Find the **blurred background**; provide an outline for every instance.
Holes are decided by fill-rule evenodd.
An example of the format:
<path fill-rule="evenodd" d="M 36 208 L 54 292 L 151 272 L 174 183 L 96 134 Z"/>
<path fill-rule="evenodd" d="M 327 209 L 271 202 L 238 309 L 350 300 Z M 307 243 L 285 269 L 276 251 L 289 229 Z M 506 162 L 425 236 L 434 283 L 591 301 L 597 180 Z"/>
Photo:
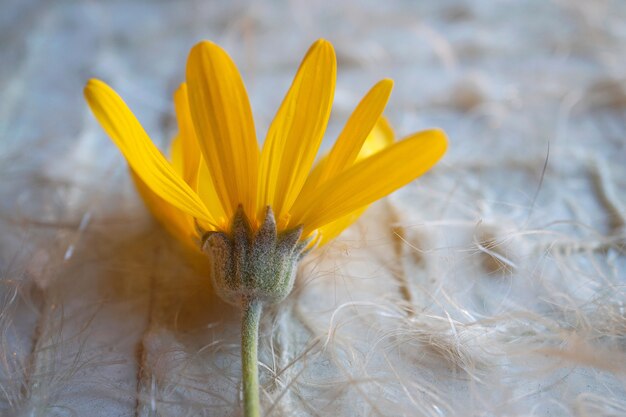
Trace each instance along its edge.
<path fill-rule="evenodd" d="M 291 298 L 264 314 L 260 351 L 265 416 L 626 416 L 626 193 L 626 3 L 618 0 L 332 1 L 88 1 L 0 0 L 0 416 L 240 416 L 239 313 L 214 297 L 204 264 L 189 255 L 152 220 L 133 189 L 124 159 L 93 119 L 81 95 L 85 81 L 94 76 L 107 82 L 126 100 L 155 142 L 165 151 L 176 129 L 171 96 L 183 78 L 187 52 L 198 40 L 209 39 L 223 46 L 236 62 L 248 87 L 260 139 L 264 134 L 308 46 L 320 36 L 334 43 L 339 61 L 336 97 L 324 150 L 328 148 L 362 95 L 380 78 L 393 77 L 396 86 L 386 113 L 399 137 L 430 127 L 442 127 L 449 135 L 449 153 L 429 174 L 375 205 L 335 242 L 306 258 Z"/>

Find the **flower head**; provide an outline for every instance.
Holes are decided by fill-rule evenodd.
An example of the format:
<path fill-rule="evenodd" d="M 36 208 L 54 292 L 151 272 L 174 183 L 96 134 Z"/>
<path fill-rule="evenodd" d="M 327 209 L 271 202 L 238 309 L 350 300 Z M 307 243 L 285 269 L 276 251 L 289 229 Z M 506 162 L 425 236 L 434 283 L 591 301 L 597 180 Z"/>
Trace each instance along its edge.
<path fill-rule="evenodd" d="M 121 98 L 103 82 L 91 79 L 85 88 L 86 99 L 99 122 L 127 159 L 139 192 L 157 219 L 182 242 L 201 250 L 209 257 L 214 288 L 224 300 L 242 308 L 242 366 L 245 416 L 260 416 L 257 363 L 258 328 L 262 305 L 279 302 L 291 292 L 298 262 L 306 250 L 329 241 L 353 222 L 369 204 L 413 180 L 434 165 L 446 150 L 446 137 L 441 130 L 423 131 L 395 143 L 391 130 L 382 115 L 392 88 L 392 80 L 382 80 L 369 91 L 353 112 L 329 153 L 313 166 L 328 121 L 335 88 L 336 61 L 332 44 L 320 39 L 308 51 L 268 131 L 262 149 L 258 147 L 251 110 L 245 88 L 236 66 L 223 49 L 210 42 L 201 42 L 191 50 L 187 64 L 186 81 L 173 95 L 179 130 L 171 146 L 171 160 L 167 160 L 155 146 Z"/>
<path fill-rule="evenodd" d="M 439 129 L 420 132 L 394 143 L 391 131 L 381 116 L 394 83 L 386 79 L 379 82 L 365 96 L 352 114 L 329 154 L 313 166 L 328 121 L 335 88 L 336 61 L 332 44 L 322 39 L 312 45 L 302 62 L 290 88 L 269 128 L 263 147 L 259 149 L 250 105 L 242 79 L 232 59 L 216 44 L 206 41 L 197 44 L 191 51 L 187 63 L 186 80 L 175 93 L 174 101 L 179 130 L 171 145 L 171 160 L 167 160 L 151 141 L 123 100 L 102 81 L 91 79 L 85 88 L 86 99 L 99 122 L 127 159 L 141 195 L 156 218 L 175 236 L 191 246 L 199 247 L 198 224 L 202 230 L 230 233 L 233 220 L 240 206 L 254 232 L 260 227 L 270 206 L 279 232 L 302 227 L 301 241 L 314 236 L 322 245 L 339 234 L 371 203 L 411 181 L 429 169 L 444 154 L 446 147 L 445 135 Z"/>
<path fill-rule="evenodd" d="M 417 133 L 397 142 L 382 115 L 393 85 L 392 80 L 382 80 L 367 93 L 352 114 L 329 153 L 313 166 L 329 118 L 336 80 L 336 60 L 332 44 L 320 39 L 309 49 L 269 129 L 262 148 L 258 147 L 251 109 L 244 85 L 236 66 L 226 52 L 214 43 L 204 41 L 192 48 L 187 63 L 186 80 L 175 93 L 174 101 L 179 130 L 171 149 L 171 160 L 167 160 L 155 146 L 121 98 L 103 82 L 91 79 L 85 88 L 85 96 L 97 119 L 127 159 L 140 194 L 156 217 L 171 233 L 190 246 L 200 249 L 210 258 L 214 285 L 222 298 L 236 305 L 251 298 L 275 303 L 290 293 L 297 264 L 306 249 L 328 242 L 354 221 L 369 204 L 411 181 L 429 169 L 445 153 L 446 141 L 443 131 L 431 130 Z"/>

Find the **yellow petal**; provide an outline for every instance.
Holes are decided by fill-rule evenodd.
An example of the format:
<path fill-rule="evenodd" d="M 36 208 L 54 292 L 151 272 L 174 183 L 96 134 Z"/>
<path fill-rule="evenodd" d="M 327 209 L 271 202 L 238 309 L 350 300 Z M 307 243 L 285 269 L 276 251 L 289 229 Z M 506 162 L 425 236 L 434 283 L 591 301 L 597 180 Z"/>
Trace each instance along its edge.
<path fill-rule="evenodd" d="M 185 152 L 183 148 L 183 141 L 180 134 L 175 136 L 170 145 L 170 158 L 171 164 L 175 172 L 189 184 L 191 185 L 189 181 L 184 178 L 185 163 L 184 156 Z M 193 185 L 191 188 L 194 189 Z"/>
<path fill-rule="evenodd" d="M 365 206 L 351 213 L 329 223 L 319 228 L 318 231 L 321 237 L 319 240 L 318 247 L 324 246 L 342 233 L 347 228 L 353 224 L 364 213 L 368 206 Z"/>
<path fill-rule="evenodd" d="M 197 193 L 205 204 L 215 220 L 219 229 L 224 229 L 226 226 L 226 218 L 223 207 L 213 183 L 211 173 L 206 164 L 202 156 L 192 119 L 189 104 L 187 84 L 182 83 L 174 96 L 175 109 L 179 128 L 179 136 L 176 138 L 180 143 L 177 148 L 173 146 L 173 151 L 180 149 L 181 156 L 177 158 L 174 152 L 172 155 L 172 162 L 174 165 L 178 158 L 182 159 L 183 171 L 184 178 Z"/>
<path fill-rule="evenodd" d="M 195 217 L 213 223 L 213 218 L 199 197 L 179 175 L 152 142 L 126 104 L 110 87 L 101 81 L 93 79 L 87 83 L 84 93 L 90 107 L 103 128 L 120 150 L 133 170 L 153 192 L 170 204 Z"/>
<path fill-rule="evenodd" d="M 357 162 L 380 151 L 394 143 L 394 133 L 389 123 L 385 117 L 381 116 L 372 130 L 367 137 L 358 155 Z M 370 206 L 365 206 L 355 211 L 321 227 L 318 230 L 320 237 L 318 245 L 321 247 L 337 237 L 347 228 L 353 224 L 366 210 Z M 325 159 L 319 162 L 323 165 Z"/>
<path fill-rule="evenodd" d="M 336 80 L 336 59 L 332 45 L 324 40 L 319 40 L 311 46 L 304 58 L 291 86 L 268 131 L 261 155 L 259 192 L 260 196 L 259 211 L 267 205 L 272 206 L 277 219 L 283 219 L 299 194 L 305 182 L 313 163 L 329 118 Z"/>
<path fill-rule="evenodd" d="M 380 116 L 373 128 L 367 137 L 360 150 L 356 159 L 358 161 L 374 154 L 394 143 L 394 133 L 388 121 L 384 116 Z M 309 175 L 300 195 L 307 195 L 315 188 L 321 185 L 321 178 L 324 171 L 326 171 L 326 165 L 329 160 L 329 155 L 326 155 L 316 164 Z"/>
<path fill-rule="evenodd" d="M 357 210 L 385 196 L 413 180 L 433 166 L 443 155 L 448 144 L 442 130 L 433 129 L 415 134 L 357 163 L 342 173 L 306 195 L 301 195 L 291 213 L 291 225 L 304 224 L 303 235 L 307 235 L 316 229 L 341 217 Z"/>
<path fill-rule="evenodd" d="M 194 188 L 194 182 L 197 176 L 201 153 L 192 120 L 189 105 L 188 92 L 186 83 L 182 83 L 174 94 L 174 103 L 179 133 L 175 140 L 179 140 L 180 156 L 182 167 L 182 176 L 184 180 Z M 172 161 L 175 162 L 175 156 L 172 152 Z"/>
<path fill-rule="evenodd" d="M 256 210 L 256 200 L 259 152 L 249 100 L 241 77 L 234 63 L 223 49 L 211 42 L 205 41 L 193 47 L 188 58 L 186 74 L 191 113 L 200 148 L 210 172 L 217 193 L 227 215 L 231 218 L 240 203 L 244 209 L 249 216 L 253 216 Z"/>
<path fill-rule="evenodd" d="M 394 143 L 395 137 L 393 130 L 387 119 L 383 116 L 381 116 L 376 123 L 376 124 L 368 136 L 359 153 L 356 161 L 359 161 L 372 155 L 380 151 Z"/>
<path fill-rule="evenodd" d="M 200 162 L 197 172 L 197 177 L 195 181 L 197 188 L 197 192 L 202 200 L 204 202 L 216 221 L 217 228 L 221 230 L 226 230 L 228 229 L 230 217 L 226 216 L 218 195 L 211 178 L 211 174 L 202 156 Z"/>
<path fill-rule="evenodd" d="M 187 182 L 198 195 L 207 208 L 209 212 L 214 220 L 214 224 L 203 222 L 199 224 L 206 230 L 228 230 L 228 220 L 225 214 L 212 181 L 210 173 L 201 155 L 199 155 L 199 161 L 191 161 L 195 166 L 191 169 L 187 168 L 188 175 L 195 175 Z M 184 165 L 186 154 L 190 148 L 183 149 L 183 141 L 181 135 L 177 135 L 174 139 L 171 146 L 171 162 L 174 169 L 181 177 L 186 168 Z M 199 153 L 197 146 L 196 149 Z"/>
<path fill-rule="evenodd" d="M 198 237 L 193 217 L 174 207 L 154 193 L 131 168 L 131 174 L 137 189 L 144 202 L 156 220 L 164 226 L 166 230 L 187 247 L 196 251 L 200 249 L 197 241 Z"/>
<path fill-rule="evenodd" d="M 328 159 L 324 166 L 324 169 L 319 178 L 319 182 L 322 183 L 340 173 L 353 164 L 364 145 L 366 139 L 376 124 L 386 105 L 393 87 L 393 80 L 385 79 L 376 84 L 364 97 L 351 115 L 329 154 Z"/>

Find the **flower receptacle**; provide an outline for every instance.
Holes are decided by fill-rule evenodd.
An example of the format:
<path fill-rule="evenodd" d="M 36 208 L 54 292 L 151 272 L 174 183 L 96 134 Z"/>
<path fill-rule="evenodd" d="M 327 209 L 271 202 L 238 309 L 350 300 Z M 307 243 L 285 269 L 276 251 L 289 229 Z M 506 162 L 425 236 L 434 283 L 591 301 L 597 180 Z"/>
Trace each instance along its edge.
<path fill-rule="evenodd" d="M 252 228 L 248 219 L 240 205 L 232 221 L 230 233 L 212 231 L 204 234 L 202 241 L 202 250 L 209 258 L 211 265 L 211 278 L 217 293 L 224 301 L 240 307 L 249 300 L 256 300 L 270 304 L 278 303 L 290 293 L 294 284 L 298 263 L 309 243 L 309 239 L 301 240 L 302 226 L 278 233 L 273 211 L 268 207 L 262 224 L 256 232 Z"/>

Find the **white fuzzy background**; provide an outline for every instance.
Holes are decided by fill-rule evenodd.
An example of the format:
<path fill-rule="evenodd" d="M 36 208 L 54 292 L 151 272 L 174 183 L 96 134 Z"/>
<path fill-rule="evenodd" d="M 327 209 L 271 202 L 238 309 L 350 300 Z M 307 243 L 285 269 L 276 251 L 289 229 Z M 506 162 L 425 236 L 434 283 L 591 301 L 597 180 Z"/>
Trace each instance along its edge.
<path fill-rule="evenodd" d="M 382 76 L 397 82 L 387 113 L 399 135 L 437 125 L 450 135 L 449 153 L 429 174 L 374 206 L 336 242 L 305 259 L 293 296 L 264 315 L 261 340 L 262 400 L 266 416 L 626 416 L 626 4 L 623 0 L 327 1 L 217 2 L 0 0 L 0 416 L 239 416 L 239 312 L 214 298 L 205 272 L 152 221 L 132 187 L 124 160 L 93 119 L 82 97 L 82 86 L 93 75 L 107 81 L 125 98 L 156 143 L 165 148 L 175 129 L 171 96 L 183 76 L 187 52 L 196 41 L 209 38 L 225 47 L 237 62 L 249 89 L 260 138 L 264 133 L 308 45 L 321 36 L 334 43 L 338 57 L 338 85 L 329 134 L 323 146 L 327 148 L 362 94 Z"/>

